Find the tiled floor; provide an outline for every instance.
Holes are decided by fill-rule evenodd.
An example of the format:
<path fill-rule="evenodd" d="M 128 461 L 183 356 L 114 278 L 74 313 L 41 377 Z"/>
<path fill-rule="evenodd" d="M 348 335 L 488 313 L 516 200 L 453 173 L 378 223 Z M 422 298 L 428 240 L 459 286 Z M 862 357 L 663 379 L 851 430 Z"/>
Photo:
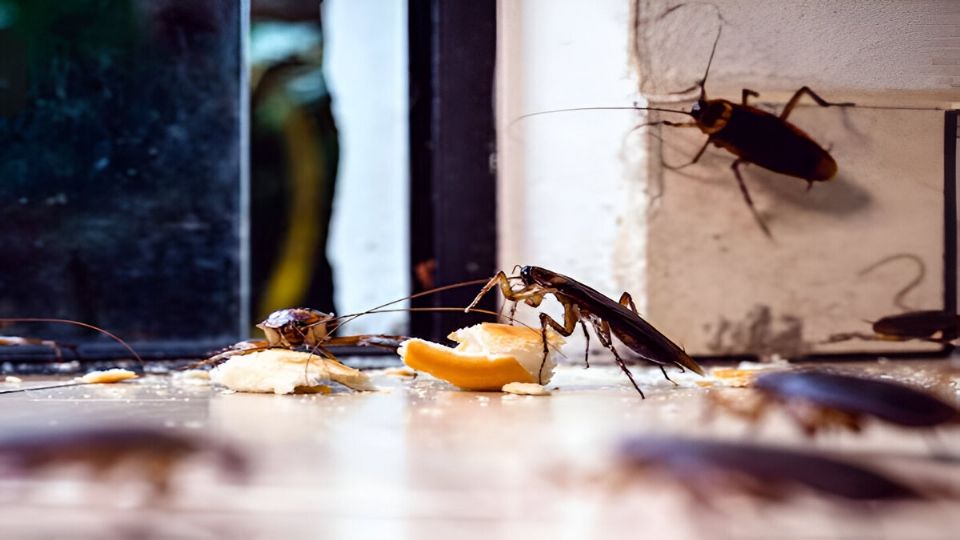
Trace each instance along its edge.
<path fill-rule="evenodd" d="M 960 539 L 960 504 L 957 500 L 850 509 L 832 500 L 803 495 L 778 505 L 761 504 L 739 496 L 717 496 L 710 509 L 690 498 L 676 485 L 641 477 L 624 482 L 610 459 L 615 445 L 623 436 L 650 433 L 681 433 L 700 437 L 746 439 L 842 452 L 852 460 L 880 467 L 913 484 L 960 486 L 960 465 L 928 461 L 932 438 L 873 424 L 862 435 L 832 434 L 808 442 L 781 415 L 771 418 L 756 430 L 722 414 L 706 422 L 704 390 L 694 375 L 677 375 L 678 388 L 665 381 L 656 370 L 643 371 L 638 378 L 649 396 L 643 401 L 612 367 L 563 367 L 555 378 L 553 396 L 538 397 L 462 392 L 424 376 L 414 381 L 376 374 L 377 392 L 297 396 L 237 394 L 210 387 L 185 385 L 162 375 L 116 385 L 97 385 L 0 395 L 0 429 L 9 434 L 19 429 L 110 422 L 161 427 L 229 441 L 249 456 L 254 469 L 244 484 L 230 483 L 200 458 L 187 462 L 177 473 L 175 492 L 165 500 L 151 500 L 131 470 L 122 470 L 115 479 L 97 478 L 78 470 L 58 470 L 42 478 L 0 480 L 0 538 L 102 538 L 106 537 L 163 538 L 746 538 L 825 539 L 829 538 Z M 911 362 L 851 366 L 923 384 L 956 401 L 960 376 L 943 373 L 943 364 Z M 941 429 L 932 445 L 960 455 L 960 432 Z M 31 379 L 21 383 L 22 388 L 51 381 Z"/>

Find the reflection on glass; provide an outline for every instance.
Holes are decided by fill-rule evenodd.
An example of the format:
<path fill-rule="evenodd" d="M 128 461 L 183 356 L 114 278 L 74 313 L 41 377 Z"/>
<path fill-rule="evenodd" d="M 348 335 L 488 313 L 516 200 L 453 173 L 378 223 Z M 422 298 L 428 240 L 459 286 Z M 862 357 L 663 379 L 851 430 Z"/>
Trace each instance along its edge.
<path fill-rule="evenodd" d="M 101 326 L 132 340 L 221 341 L 237 337 L 242 304 L 239 265 L 239 71 L 240 1 L 204 0 L 185 2 L 161 0 L 0 0 L 0 243 L 4 244 L 0 285 L 0 316 L 70 317 Z M 23 327 L 10 332 L 62 339 L 77 337 L 72 327 Z"/>

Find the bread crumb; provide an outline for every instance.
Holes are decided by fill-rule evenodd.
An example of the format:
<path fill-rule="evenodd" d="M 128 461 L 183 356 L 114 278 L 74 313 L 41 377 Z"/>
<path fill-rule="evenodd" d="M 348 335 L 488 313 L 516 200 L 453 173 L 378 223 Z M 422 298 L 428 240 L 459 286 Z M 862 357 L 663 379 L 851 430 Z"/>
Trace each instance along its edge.
<path fill-rule="evenodd" d="M 409 367 L 395 367 L 393 368 L 388 368 L 383 371 L 383 374 L 386 376 L 403 377 L 408 378 L 413 378 L 417 376 L 417 372 Z"/>
<path fill-rule="evenodd" d="M 211 384 L 209 371 L 198 369 L 191 369 L 173 373 L 172 380 L 178 384 L 190 386 L 207 386 Z"/>
<path fill-rule="evenodd" d="M 522 383 L 514 382 L 506 384 L 502 388 L 502 392 L 510 394 L 520 395 L 541 396 L 549 395 L 552 393 L 542 385 L 534 383 Z"/>
<path fill-rule="evenodd" d="M 94 384 L 104 384 L 115 383 L 131 379 L 138 378 L 137 374 L 129 370 L 123 369 L 115 368 L 110 370 L 100 371 L 94 371 L 78 378 L 79 382 Z"/>
<path fill-rule="evenodd" d="M 716 382 L 724 386 L 741 388 L 750 386 L 760 370 L 754 369 L 728 368 L 715 368 L 708 373 Z"/>
<path fill-rule="evenodd" d="M 239 392 L 250 392 L 283 394 L 302 393 L 325 393 L 325 383 L 331 382 L 340 384 L 354 390 L 375 390 L 366 374 L 336 361 L 308 353 L 283 349 L 268 349 L 243 355 L 234 356 L 210 371 L 209 376 L 213 382 Z"/>

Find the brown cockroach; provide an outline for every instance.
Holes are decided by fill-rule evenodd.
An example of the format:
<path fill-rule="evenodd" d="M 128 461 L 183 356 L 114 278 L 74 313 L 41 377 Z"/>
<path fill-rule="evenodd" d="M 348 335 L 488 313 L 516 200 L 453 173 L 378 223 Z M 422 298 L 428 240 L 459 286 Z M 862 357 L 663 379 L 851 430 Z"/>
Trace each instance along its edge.
<path fill-rule="evenodd" d="M 407 338 L 400 336 L 377 335 L 335 336 L 331 333 L 343 324 L 342 320 L 353 315 L 337 316 L 308 308 L 288 308 L 274 311 L 263 321 L 256 326 L 264 332 L 266 339 L 242 341 L 208 358 L 202 364 L 218 363 L 233 356 L 248 354 L 260 350 L 275 348 L 295 349 L 304 347 L 329 359 L 336 359 L 327 347 L 332 346 L 374 346 L 395 349 Z"/>
<path fill-rule="evenodd" d="M 677 93 L 684 94 L 699 88 L 699 96 L 690 111 L 653 107 L 586 107 L 545 111 L 524 115 L 520 118 L 565 111 L 626 109 L 673 113 L 692 117 L 692 122 L 655 121 L 643 123 L 636 127 L 663 125 L 686 128 L 697 128 L 708 137 L 690 162 L 669 169 L 681 169 L 697 163 L 711 143 L 737 156 L 731 166 L 742 195 L 754 218 L 766 236 L 773 238 L 770 230 L 759 214 L 741 174 L 740 166 L 751 163 L 772 171 L 807 181 L 809 190 L 813 183 L 830 180 L 837 174 L 838 166 L 833 157 L 804 131 L 786 120 L 804 94 L 823 107 L 837 106 L 844 107 L 856 106 L 851 102 L 838 103 L 828 102 L 805 85 L 793 94 L 778 116 L 748 104 L 749 98 L 759 96 L 758 92 L 744 88 L 740 104 L 724 99 L 707 99 L 705 86 L 721 34 L 722 26 L 717 33 L 704 75 L 697 84 Z"/>
<path fill-rule="evenodd" d="M 129 470 L 138 472 L 150 486 L 155 497 L 162 497 L 169 493 L 175 469 L 180 463 L 193 456 L 209 456 L 223 472 L 236 479 L 244 479 L 248 470 L 247 459 L 230 446 L 217 442 L 176 433 L 170 430 L 119 426 L 115 427 L 88 427 L 62 428 L 40 431 L 7 431 L 0 435 L 0 468 L 6 475 L 31 477 L 59 467 L 77 465 L 84 467 L 97 480 L 124 465 L 130 465 Z"/>
<path fill-rule="evenodd" d="M 144 367 L 144 362 L 137 352 L 125 341 L 114 334 L 102 328 L 86 323 L 68 319 L 27 317 L 29 318 L 0 318 L 0 325 L 23 323 L 43 323 L 66 324 L 93 330 L 106 336 L 115 341 L 125 348 L 137 362 L 142 371 Z M 31 345 L 46 346 L 52 348 L 58 360 L 62 358 L 61 349 L 65 347 L 75 349 L 75 346 L 65 346 L 50 340 L 4 336 L 0 340 L 0 346 Z"/>
<path fill-rule="evenodd" d="M 911 310 L 904 302 L 905 296 L 922 282 L 925 275 L 925 264 L 921 258 L 913 254 L 905 253 L 888 256 L 858 272 L 858 276 L 862 276 L 889 262 L 900 259 L 913 260 L 918 266 L 918 274 L 894 295 L 894 304 L 903 309 L 903 313 L 885 316 L 873 322 L 867 321 L 872 326 L 873 334 L 858 332 L 835 333 L 829 336 L 823 343 L 834 343 L 857 339 L 869 341 L 924 341 L 946 345 L 950 344 L 960 336 L 960 316 L 953 312 L 942 310 Z"/>
<path fill-rule="evenodd" d="M 487 280 L 472 280 L 434 288 L 386 303 L 362 312 L 344 315 L 337 315 L 322 312 L 309 308 L 290 308 L 278 310 L 272 313 L 263 321 L 256 326 L 264 331 L 265 339 L 242 341 L 228 348 L 218 352 L 196 365 L 206 365 L 219 363 L 233 356 L 248 354 L 260 350 L 275 348 L 295 349 L 304 348 L 314 354 L 318 353 L 328 359 L 337 360 L 328 347 L 345 346 L 369 346 L 396 350 L 407 337 L 403 336 L 376 334 L 368 334 L 348 336 L 333 336 L 335 332 L 344 325 L 361 316 L 390 311 L 459 311 L 459 308 L 409 308 L 393 310 L 383 309 L 406 300 L 455 288 L 485 283 Z M 473 310 L 477 312 L 495 316 L 500 314 L 483 310 Z"/>
<path fill-rule="evenodd" d="M 547 294 L 552 294 L 564 308 L 564 323 L 560 324 L 544 312 L 539 314 L 544 361 L 541 365 L 541 372 L 548 352 L 546 331 L 548 326 L 564 336 L 571 336 L 579 322 L 587 341 L 585 359 L 589 368 L 589 338 L 586 323 L 590 323 L 602 345 L 613 353 L 616 362 L 642 397 L 645 397 L 622 358 L 614 347 L 612 337 L 616 336 L 619 340 L 643 359 L 658 366 L 669 381 L 664 365 L 671 365 L 703 375 L 704 371 L 689 355 L 640 316 L 629 293 L 624 292 L 618 303 L 597 291 L 571 278 L 540 267 L 532 266 L 522 266 L 518 276 L 508 277 L 502 270 L 487 282 L 466 310 L 470 312 L 486 293 L 498 286 L 506 299 L 516 303 L 521 301 L 535 308 L 539 306 Z M 520 280 L 523 285 L 515 289 L 511 286 L 510 279 Z"/>
<path fill-rule="evenodd" d="M 891 381 L 815 370 L 777 371 L 760 375 L 750 384 L 760 397 L 746 404 L 713 396 L 713 401 L 727 410 L 756 422 L 775 405 L 779 405 L 811 437 L 820 429 L 837 427 L 859 432 L 868 417 L 905 428 L 931 428 L 960 423 L 960 411 L 956 406 L 928 393 L 904 384 Z"/>
<path fill-rule="evenodd" d="M 622 467 L 631 472 L 650 473 L 670 477 L 699 500 L 709 502 L 715 493 L 735 491 L 773 502 L 783 501 L 799 488 L 842 499 L 861 502 L 914 500 L 928 498 L 918 490 L 878 471 L 822 454 L 803 452 L 791 449 L 730 442 L 700 440 L 678 437 L 644 435 L 628 439 L 621 444 L 618 455 Z"/>
<path fill-rule="evenodd" d="M 723 99 L 707 99 L 705 85 L 721 34 L 722 26 L 718 31 L 703 78 L 694 86 L 681 93 L 699 88 L 700 96 L 689 112 L 677 110 L 637 108 L 643 110 L 654 110 L 686 115 L 693 118 L 692 122 L 679 123 L 668 121 L 651 122 L 643 125 L 661 125 L 698 128 L 708 137 L 690 162 L 675 168 L 682 168 L 695 164 L 703 155 L 710 144 L 728 151 L 736 157 L 731 166 L 743 197 L 760 227 L 769 238 L 773 236 L 756 208 L 739 169 L 740 165 L 751 163 L 772 171 L 807 181 L 809 189 L 814 182 L 831 180 L 839 169 L 832 156 L 806 133 L 786 120 L 803 95 L 807 95 L 822 107 L 839 106 L 844 107 L 855 106 L 854 102 L 834 103 L 826 101 L 807 86 L 803 86 L 793 94 L 778 116 L 748 104 L 749 99 L 759 97 L 759 92 L 742 88 L 741 104 Z"/>
<path fill-rule="evenodd" d="M 871 341 L 894 341 L 898 342 L 916 340 L 947 345 L 953 343 L 960 335 L 960 316 L 953 312 L 940 310 L 920 310 L 886 316 L 871 323 L 874 334 L 870 334 L 858 332 L 849 332 L 832 334 L 824 343 L 833 343 L 856 339 Z"/>

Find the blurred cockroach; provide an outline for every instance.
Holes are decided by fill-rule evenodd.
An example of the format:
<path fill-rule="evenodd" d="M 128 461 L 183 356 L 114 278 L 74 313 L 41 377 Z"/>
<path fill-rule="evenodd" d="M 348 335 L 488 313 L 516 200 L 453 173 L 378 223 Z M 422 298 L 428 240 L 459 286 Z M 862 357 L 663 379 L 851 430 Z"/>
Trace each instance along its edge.
<path fill-rule="evenodd" d="M 960 422 L 960 411 L 957 407 L 921 390 L 896 382 L 821 371 L 802 370 L 776 372 L 759 375 L 750 386 L 758 392 L 759 399 L 743 403 L 713 396 L 713 401 L 731 412 L 755 422 L 771 409 L 771 405 L 778 404 L 800 425 L 808 436 L 814 436 L 819 429 L 837 427 L 859 432 L 867 418 L 873 418 L 905 428 L 933 428 Z"/>
<path fill-rule="evenodd" d="M 65 346 L 55 341 L 35 338 L 28 338 L 16 336 L 0 336 L 0 346 L 40 346 L 50 348 L 54 353 L 58 361 L 63 359 L 62 350 Z M 73 346 L 66 346 L 72 349 Z"/>
<path fill-rule="evenodd" d="M 587 342 L 585 356 L 585 362 L 589 354 L 589 335 L 585 322 L 590 323 L 602 345 L 613 353 L 616 362 L 642 397 L 645 397 L 613 344 L 612 336 L 616 336 L 619 340 L 643 359 L 657 365 L 668 379 L 664 366 L 673 364 L 683 370 L 688 369 L 703 376 L 703 369 L 684 351 L 641 317 L 630 295 L 624 291 L 618 303 L 595 290 L 566 276 L 535 266 L 522 266 L 518 276 L 509 277 L 501 271 L 489 280 L 466 310 L 470 312 L 485 294 L 498 285 L 505 298 L 516 303 L 522 301 L 533 307 L 538 307 L 546 295 L 551 294 L 564 306 L 564 323 L 560 324 L 544 312 L 539 314 L 545 363 L 548 350 L 546 332 L 549 326 L 564 336 L 570 336 L 580 324 Z M 523 281 L 521 287 L 514 289 L 510 284 L 511 279 Z"/>
<path fill-rule="evenodd" d="M 780 502 L 799 487 L 822 494 L 859 502 L 922 499 L 926 497 L 916 489 L 876 471 L 826 455 L 779 448 L 728 442 L 698 440 L 676 437 L 637 436 L 626 440 L 619 449 L 619 461 L 626 470 L 670 477 L 699 500 L 709 502 L 715 493 L 738 491 L 755 497 Z"/>
<path fill-rule="evenodd" d="M 143 360 L 135 350 L 125 341 L 107 330 L 98 327 L 84 322 L 67 319 L 49 318 L 34 318 L 0 318 L 0 325 L 22 323 L 43 323 L 66 324 L 93 330 L 106 336 L 117 342 L 126 349 L 137 362 L 142 370 L 144 366 Z M 3 336 L 0 340 L 0 346 L 15 345 L 40 345 L 52 348 L 58 360 L 62 358 L 61 348 L 75 349 L 75 346 L 65 346 L 50 340 Z"/>
<path fill-rule="evenodd" d="M 16 432 L 7 430 L 0 438 L 0 470 L 6 475 L 31 477 L 59 467 L 77 465 L 84 466 L 96 480 L 125 465 L 132 465 L 122 470 L 136 471 L 151 487 L 156 498 L 168 494 L 176 466 L 191 456 L 207 455 L 226 473 L 241 480 L 247 473 L 247 460 L 230 446 L 208 440 L 178 434 L 169 430 L 132 427 L 61 428 L 54 430 Z"/>

